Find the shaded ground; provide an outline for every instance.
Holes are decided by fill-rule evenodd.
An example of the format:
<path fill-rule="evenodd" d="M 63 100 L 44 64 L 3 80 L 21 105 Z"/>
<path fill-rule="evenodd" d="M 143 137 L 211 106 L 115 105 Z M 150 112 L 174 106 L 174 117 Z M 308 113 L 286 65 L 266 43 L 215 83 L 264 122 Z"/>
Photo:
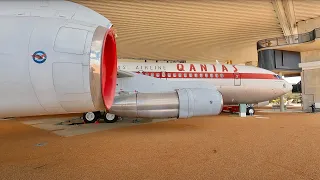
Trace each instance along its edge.
<path fill-rule="evenodd" d="M 82 135 L 69 137 L 58 136 L 49 131 L 40 129 L 21 123 L 22 120 L 0 121 L 0 179 L 134 179 L 280 179 L 320 179 L 320 114 L 299 113 L 283 114 L 278 113 L 264 114 L 260 112 L 261 118 L 252 117 L 242 118 L 227 115 L 145 124 L 137 126 L 125 127 Z"/>

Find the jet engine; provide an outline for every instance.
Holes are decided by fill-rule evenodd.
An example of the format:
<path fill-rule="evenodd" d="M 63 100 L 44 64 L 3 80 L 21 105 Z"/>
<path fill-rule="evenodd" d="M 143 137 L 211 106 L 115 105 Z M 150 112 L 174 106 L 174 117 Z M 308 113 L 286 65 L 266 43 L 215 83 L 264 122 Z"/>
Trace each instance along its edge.
<path fill-rule="evenodd" d="M 223 106 L 223 99 L 221 93 L 218 91 L 213 91 L 212 89 L 196 88 L 189 88 L 185 89 L 179 89 L 173 92 L 153 93 L 137 93 L 129 95 L 120 95 L 114 99 L 114 103 L 109 111 L 110 113 L 115 114 L 122 117 L 139 118 L 189 118 L 195 116 L 202 116 L 217 115 L 221 113 Z"/>
<path fill-rule="evenodd" d="M 0 24 L 2 24 L 0 31 L 0 59 L 1 63 L 0 70 L 0 117 L 58 114 L 71 113 L 76 113 L 109 109 L 113 103 L 115 91 L 117 71 L 117 61 L 116 44 L 111 22 L 104 17 L 106 25 L 99 25 L 72 18 L 79 17 L 71 12 L 63 14 L 64 11 L 41 9 L 34 10 L 30 9 L 17 8 L 16 11 L 4 11 L 0 16 Z"/>

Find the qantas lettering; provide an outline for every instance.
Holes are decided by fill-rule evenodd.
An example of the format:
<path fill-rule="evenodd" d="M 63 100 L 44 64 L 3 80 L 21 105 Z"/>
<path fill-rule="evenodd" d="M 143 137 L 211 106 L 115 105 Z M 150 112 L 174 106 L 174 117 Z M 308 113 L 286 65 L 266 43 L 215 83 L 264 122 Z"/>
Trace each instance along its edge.
<path fill-rule="evenodd" d="M 178 71 L 186 71 L 185 64 L 177 64 L 176 67 Z M 208 72 L 208 67 L 206 64 L 200 64 L 200 68 L 201 72 Z M 189 69 L 187 69 L 191 72 L 197 72 L 197 69 L 195 65 L 194 64 L 190 64 Z M 221 69 L 222 71 L 220 72 L 229 72 L 229 70 L 225 65 L 221 65 Z M 212 67 L 212 72 L 217 72 L 217 70 L 216 66 L 212 64 L 212 65 L 208 66 L 211 67 Z M 233 72 L 238 72 L 238 70 L 236 66 L 234 65 L 232 65 L 233 69 Z"/>

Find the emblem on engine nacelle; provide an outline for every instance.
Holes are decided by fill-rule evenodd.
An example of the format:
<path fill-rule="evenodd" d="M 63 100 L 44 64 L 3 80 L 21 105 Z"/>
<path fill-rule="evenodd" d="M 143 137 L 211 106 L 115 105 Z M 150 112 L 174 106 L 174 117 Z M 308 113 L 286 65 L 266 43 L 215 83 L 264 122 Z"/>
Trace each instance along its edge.
<path fill-rule="evenodd" d="M 42 51 L 36 51 L 32 56 L 32 57 L 34 61 L 35 62 L 39 64 L 44 63 L 46 61 L 47 57 L 46 53 Z"/>

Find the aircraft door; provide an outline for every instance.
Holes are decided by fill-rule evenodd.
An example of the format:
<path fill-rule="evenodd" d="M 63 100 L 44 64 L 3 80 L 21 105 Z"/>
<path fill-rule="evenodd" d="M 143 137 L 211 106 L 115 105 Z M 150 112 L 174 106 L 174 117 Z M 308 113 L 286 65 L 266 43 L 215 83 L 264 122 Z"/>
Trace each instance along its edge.
<path fill-rule="evenodd" d="M 241 86 L 241 77 L 239 73 L 234 73 L 234 86 Z"/>

